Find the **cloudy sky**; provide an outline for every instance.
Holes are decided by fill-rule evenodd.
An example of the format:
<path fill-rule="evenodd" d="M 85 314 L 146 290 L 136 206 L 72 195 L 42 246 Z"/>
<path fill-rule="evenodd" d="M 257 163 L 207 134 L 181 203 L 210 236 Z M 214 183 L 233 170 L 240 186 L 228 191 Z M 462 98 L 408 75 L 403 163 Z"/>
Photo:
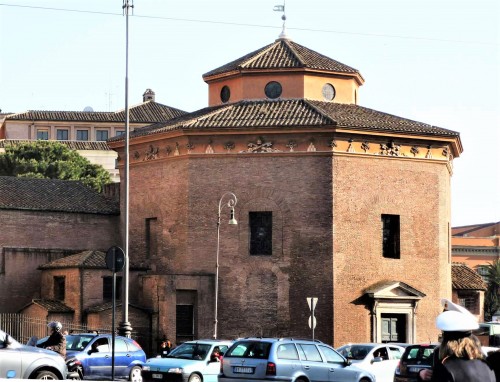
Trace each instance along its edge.
<path fill-rule="evenodd" d="M 359 105 L 460 132 L 465 152 L 455 160 L 452 181 L 452 226 L 500 221 L 500 76 L 500 2 L 496 0 L 397 0 L 385 1 L 363 0 L 285 0 L 286 27 L 290 38 L 298 43 L 359 70 L 366 81 L 359 93 Z M 123 0 L 0 0 L 0 109 L 4 112 L 21 112 L 27 110 L 83 110 L 88 105 L 96 111 L 114 111 L 125 107 L 125 18 L 122 12 Z M 155 90 L 157 102 L 189 111 L 197 110 L 207 105 L 207 86 L 201 78 L 204 73 L 273 42 L 282 30 L 282 13 L 273 11 L 274 5 L 284 5 L 283 0 L 135 0 L 133 14 L 129 19 L 129 105 L 141 103 L 143 92 L 148 88 Z"/>

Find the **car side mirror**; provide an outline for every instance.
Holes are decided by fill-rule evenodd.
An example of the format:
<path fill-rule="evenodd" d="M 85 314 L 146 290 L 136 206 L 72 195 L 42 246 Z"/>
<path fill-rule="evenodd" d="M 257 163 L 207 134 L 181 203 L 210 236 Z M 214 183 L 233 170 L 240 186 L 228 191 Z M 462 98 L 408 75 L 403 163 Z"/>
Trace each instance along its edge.
<path fill-rule="evenodd" d="M 347 366 L 351 366 L 352 365 L 352 361 L 350 359 L 346 359 L 345 364 Z"/>

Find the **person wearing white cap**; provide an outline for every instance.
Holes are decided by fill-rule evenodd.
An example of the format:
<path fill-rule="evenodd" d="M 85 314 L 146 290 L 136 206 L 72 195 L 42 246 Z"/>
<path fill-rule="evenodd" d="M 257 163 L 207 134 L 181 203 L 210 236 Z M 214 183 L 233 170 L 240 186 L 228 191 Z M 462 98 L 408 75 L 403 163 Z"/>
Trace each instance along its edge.
<path fill-rule="evenodd" d="M 495 382 L 496 380 L 493 372 L 485 361 L 478 339 L 472 334 L 472 330 L 478 329 L 479 325 L 473 314 L 457 310 L 449 310 L 439 314 L 436 320 L 436 325 L 443 333 L 442 342 L 436 351 L 438 351 L 438 362 L 435 362 L 432 371 L 426 370 L 419 373 L 419 380 L 429 380 L 432 382 Z"/>

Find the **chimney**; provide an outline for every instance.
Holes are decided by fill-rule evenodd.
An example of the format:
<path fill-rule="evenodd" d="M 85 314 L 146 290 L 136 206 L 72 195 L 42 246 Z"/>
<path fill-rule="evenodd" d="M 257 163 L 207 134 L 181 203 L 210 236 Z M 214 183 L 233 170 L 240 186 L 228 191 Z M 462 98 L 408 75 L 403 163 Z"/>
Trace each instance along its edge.
<path fill-rule="evenodd" d="M 143 96 L 143 102 L 152 101 L 154 102 L 155 100 L 155 92 L 148 88 L 144 93 Z"/>

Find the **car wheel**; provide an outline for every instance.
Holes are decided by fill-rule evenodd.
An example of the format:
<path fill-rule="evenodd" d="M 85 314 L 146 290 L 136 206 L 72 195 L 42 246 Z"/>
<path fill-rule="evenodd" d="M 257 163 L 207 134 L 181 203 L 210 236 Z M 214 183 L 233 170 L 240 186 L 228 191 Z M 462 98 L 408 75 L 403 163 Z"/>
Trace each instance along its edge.
<path fill-rule="evenodd" d="M 203 382 L 203 381 L 202 377 L 198 374 L 191 374 L 188 380 L 188 382 Z"/>
<path fill-rule="evenodd" d="M 294 382 L 307 382 L 307 380 L 303 378 L 299 378 Z"/>
<path fill-rule="evenodd" d="M 129 380 L 132 382 L 141 382 L 143 381 L 142 376 L 142 370 L 140 367 L 136 366 L 131 369 L 130 376 Z"/>
<path fill-rule="evenodd" d="M 45 380 L 58 380 L 59 378 L 52 372 L 45 370 L 41 370 L 43 371 L 39 371 L 36 375 L 36 379 Z"/>
<path fill-rule="evenodd" d="M 371 382 L 371 380 L 366 378 L 362 378 L 359 382 Z"/>

